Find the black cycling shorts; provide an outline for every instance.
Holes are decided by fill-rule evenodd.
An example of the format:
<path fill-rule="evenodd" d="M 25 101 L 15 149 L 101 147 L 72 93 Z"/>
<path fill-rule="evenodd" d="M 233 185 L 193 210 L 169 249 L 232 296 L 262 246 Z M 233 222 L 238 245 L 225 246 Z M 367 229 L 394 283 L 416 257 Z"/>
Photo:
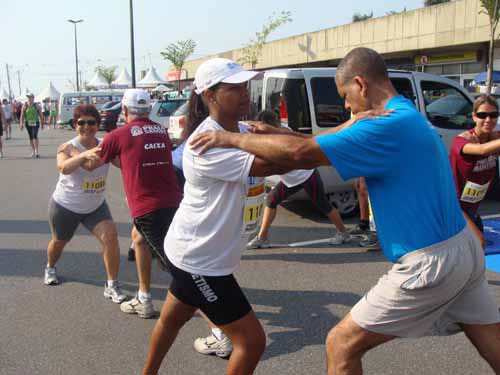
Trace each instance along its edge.
<path fill-rule="evenodd" d="M 242 318 L 248 314 L 252 309 L 247 299 L 233 275 L 219 276 L 204 276 L 190 273 L 180 269 L 173 265 L 167 258 L 167 267 L 170 272 L 172 279 L 169 290 L 175 297 L 185 304 L 198 308 L 209 318 L 211 322 L 218 326 L 229 324 Z"/>
<path fill-rule="evenodd" d="M 35 126 L 30 126 L 26 124 L 26 129 L 28 133 L 30 141 L 31 140 L 38 139 L 38 134 L 40 126 L 37 122 L 37 125 Z"/>
<path fill-rule="evenodd" d="M 161 208 L 139 217 L 133 219 L 133 221 L 136 228 L 146 241 L 153 255 L 160 259 L 163 265 L 166 266 L 166 257 L 164 251 L 164 240 L 167 232 L 175 214 L 177 207 L 173 208 Z"/>

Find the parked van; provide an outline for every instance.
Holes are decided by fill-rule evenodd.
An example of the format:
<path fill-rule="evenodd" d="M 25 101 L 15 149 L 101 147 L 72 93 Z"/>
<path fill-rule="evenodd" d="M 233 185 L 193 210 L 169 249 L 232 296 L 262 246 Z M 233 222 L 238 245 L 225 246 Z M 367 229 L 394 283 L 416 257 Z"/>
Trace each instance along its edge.
<path fill-rule="evenodd" d="M 271 109 L 280 115 L 282 121 L 296 131 L 315 135 L 341 124 L 350 118 L 350 112 L 345 109 L 343 100 L 337 92 L 335 81 L 336 68 L 299 68 L 295 69 L 282 69 L 266 71 L 261 79 L 250 81 L 249 88 L 252 104 L 252 115 L 263 109 Z M 454 137 L 462 131 L 475 127 L 471 116 L 473 101 L 466 89 L 461 86 L 455 81 L 439 76 L 416 72 L 389 70 L 389 76 L 398 93 L 412 100 L 417 108 L 437 130 L 449 151 Z M 337 205 L 342 215 L 348 216 L 357 214 L 358 204 L 352 180 L 344 181 L 333 167 L 318 167 L 329 200 Z M 301 198 L 306 196 L 300 192 L 294 198 Z M 270 178 L 271 184 L 278 182 L 277 178 Z"/>
<path fill-rule="evenodd" d="M 108 91 L 95 91 L 75 92 L 63 93 L 60 98 L 59 105 L 59 112 L 58 125 L 65 125 L 67 124 L 73 127 L 73 114 L 74 108 L 80 104 L 94 104 L 99 111 L 101 109 L 102 105 L 110 101 L 121 101 L 124 94 L 124 90 L 112 90 Z"/>

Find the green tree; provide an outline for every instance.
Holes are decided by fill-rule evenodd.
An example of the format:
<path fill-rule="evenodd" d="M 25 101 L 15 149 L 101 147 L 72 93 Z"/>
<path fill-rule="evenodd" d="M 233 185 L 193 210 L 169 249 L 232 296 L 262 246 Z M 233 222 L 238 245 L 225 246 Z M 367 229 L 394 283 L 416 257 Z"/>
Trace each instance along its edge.
<path fill-rule="evenodd" d="M 490 41 L 488 61 L 487 78 L 487 93 L 490 94 L 492 85 L 493 60 L 494 50 L 495 35 L 499 20 L 499 0 L 480 0 L 481 5 L 483 9 L 479 13 L 484 13 L 488 16 L 490 24 Z"/>
<path fill-rule="evenodd" d="M 178 90 L 180 94 L 180 78 L 182 73 L 182 69 L 186 60 L 194 51 L 196 47 L 196 42 L 191 39 L 186 39 L 188 40 L 179 41 L 169 44 L 164 50 L 160 52 L 161 56 L 166 60 L 170 61 L 174 67 L 179 73 L 178 86 Z"/>
<path fill-rule="evenodd" d="M 109 88 L 111 88 L 112 83 L 116 78 L 116 74 L 117 66 L 113 66 L 107 67 L 102 65 L 95 67 L 95 72 L 97 72 L 104 80 L 108 85 Z"/>
<path fill-rule="evenodd" d="M 450 2 L 452 0 L 425 0 L 424 2 L 424 6 L 427 7 L 444 3 Z"/>
<path fill-rule="evenodd" d="M 254 69 L 257 64 L 264 46 L 269 35 L 284 24 L 292 21 L 291 12 L 287 11 L 282 11 L 278 13 L 274 12 L 266 21 L 262 27 L 261 31 L 256 32 L 255 37 L 252 37 L 243 48 L 243 57 L 239 59 L 239 62 L 243 64 L 249 64 Z"/>
<path fill-rule="evenodd" d="M 386 16 L 396 15 L 397 14 L 401 13 L 406 12 L 406 7 L 401 11 L 394 11 L 394 10 L 386 12 Z"/>
<path fill-rule="evenodd" d="M 373 18 L 373 11 L 369 14 L 354 13 L 352 17 L 352 22 L 359 22 L 367 20 Z"/>

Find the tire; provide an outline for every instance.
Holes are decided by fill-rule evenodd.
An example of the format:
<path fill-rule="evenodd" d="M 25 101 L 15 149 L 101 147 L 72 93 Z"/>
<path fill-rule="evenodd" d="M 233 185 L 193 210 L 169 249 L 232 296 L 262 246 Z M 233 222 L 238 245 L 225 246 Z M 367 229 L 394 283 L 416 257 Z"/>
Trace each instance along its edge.
<path fill-rule="evenodd" d="M 354 189 L 347 191 L 335 192 L 327 194 L 328 199 L 333 206 L 337 206 L 339 212 L 343 218 L 348 218 L 353 217 L 359 215 L 359 207 L 358 203 L 357 194 Z"/>

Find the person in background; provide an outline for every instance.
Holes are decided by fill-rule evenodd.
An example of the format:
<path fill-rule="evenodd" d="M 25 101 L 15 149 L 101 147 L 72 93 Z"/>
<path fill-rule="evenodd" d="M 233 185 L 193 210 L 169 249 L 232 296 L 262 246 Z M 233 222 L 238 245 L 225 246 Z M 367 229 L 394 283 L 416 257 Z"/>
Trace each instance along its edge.
<path fill-rule="evenodd" d="M 6 122 L 4 112 L 1 106 L 0 107 L 0 158 L 3 158 L 3 147 L 2 140 L 4 125 Z"/>
<path fill-rule="evenodd" d="M 41 126 L 43 130 L 44 123 L 41 111 L 37 104 L 34 101 L 34 96 L 32 93 L 28 93 L 27 96 L 28 100 L 23 106 L 21 111 L 20 128 L 22 131 L 25 126 L 29 136 L 30 143 L 32 150 L 31 157 L 34 158 L 34 157 L 39 158 L 39 146 L 38 133 Z"/>
<path fill-rule="evenodd" d="M 94 106 L 86 104 L 77 106 L 74 111 L 74 122 L 78 136 L 60 145 L 57 151 L 57 166 L 60 173 L 58 182 L 49 203 L 49 221 L 52 237 L 48 245 L 47 254 L 48 259 L 45 271 L 44 284 L 49 285 L 55 285 L 60 283 L 56 271 L 56 264 L 62 254 L 64 248 L 71 239 L 80 223 L 92 233 L 101 243 L 103 247 L 103 257 L 107 278 L 104 289 L 104 297 L 110 299 L 117 304 L 124 301 L 126 297 L 123 293 L 117 280 L 118 276 L 120 258 L 117 231 L 107 204 L 105 200 L 105 189 L 109 165 L 101 163 L 99 153 L 101 140 L 95 137 L 100 121 L 100 114 Z"/>
<path fill-rule="evenodd" d="M 495 98 L 491 96 L 481 95 L 474 101 L 472 116 L 475 127 L 460 134 L 454 138 L 450 154 L 450 160 L 460 205 L 469 226 L 480 239 L 485 248 L 485 239 L 483 233 L 483 223 L 478 211 L 481 203 L 498 171 L 498 156 L 500 152 L 500 132 L 495 130 L 499 114 L 499 106 Z"/>
<path fill-rule="evenodd" d="M 4 128 L 5 138 L 7 140 L 11 139 L 11 127 L 13 116 L 12 104 L 7 101 L 7 99 L 3 99 L 2 109 L 3 109 L 5 120 Z"/>
<path fill-rule="evenodd" d="M 42 108 L 43 122 L 45 126 L 49 127 L 49 114 L 50 116 L 49 98 L 45 98 L 42 103 Z"/>
<path fill-rule="evenodd" d="M 57 120 L 58 109 L 57 108 L 57 100 L 50 100 L 49 109 L 49 128 L 51 125 L 54 129 L 56 128 Z"/>
<path fill-rule="evenodd" d="M 310 169 L 308 170 L 300 169 L 291 171 L 286 174 L 280 176 L 280 181 L 267 195 L 261 226 L 258 235 L 246 245 L 248 249 L 263 248 L 269 248 L 271 244 L 268 238 L 268 233 L 277 213 L 277 206 L 293 194 L 304 189 L 314 204 L 322 213 L 326 215 L 335 226 L 337 230 L 334 237 L 329 240 L 329 244 L 338 245 L 348 242 L 351 238 L 347 232 L 341 217 L 336 207 L 332 207 L 324 191 L 324 187 L 317 169 Z M 285 134 L 291 131 L 288 127 L 281 125 L 276 112 L 269 110 L 264 110 L 257 114 L 256 120 L 279 129 Z"/>

